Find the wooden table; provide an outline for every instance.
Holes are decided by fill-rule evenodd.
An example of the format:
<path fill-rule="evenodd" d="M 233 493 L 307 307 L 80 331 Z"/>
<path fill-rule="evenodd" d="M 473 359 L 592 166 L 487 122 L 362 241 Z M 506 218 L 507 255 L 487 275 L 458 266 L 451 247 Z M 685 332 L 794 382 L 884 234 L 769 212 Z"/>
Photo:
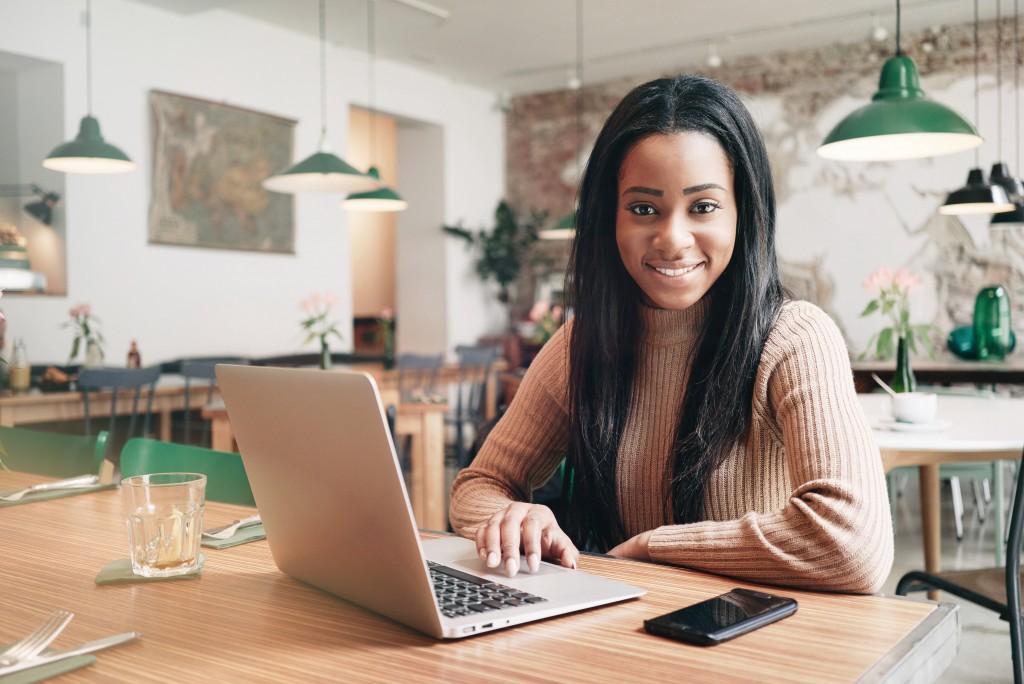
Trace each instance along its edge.
<path fill-rule="evenodd" d="M 0 575 L 3 579 L 3 619 L 0 623 L 0 643 L 22 637 L 58 607 L 77 615 L 53 646 L 62 649 L 111 634 L 134 630 L 143 634 L 139 641 L 97 654 L 97 663 L 63 676 L 60 682 L 165 682 L 171 679 L 216 682 L 402 681 L 407 682 L 530 681 L 824 682 L 933 681 L 955 656 L 959 637 L 958 607 L 903 598 L 823 594 L 776 589 L 800 601 L 796 615 L 713 649 L 692 646 L 645 634 L 642 621 L 748 583 L 655 564 L 592 556 L 580 558 L 581 569 L 644 587 L 649 592 L 640 599 L 455 641 L 436 641 L 291 578 L 276 570 L 266 540 L 222 550 L 206 549 L 206 564 L 200 580 L 97 586 L 92 579 L 105 563 L 128 555 L 119 491 L 109 490 L 0 509 Z M 207 503 L 205 528 L 252 513 L 245 507 Z M 39 476 L 0 472 L 0 491 L 37 482 Z"/>
<path fill-rule="evenodd" d="M 942 395 L 938 396 L 938 419 L 952 422 L 948 429 L 932 432 L 899 432 L 880 428 L 880 419 L 889 413 L 885 408 L 889 400 L 886 394 L 858 394 L 865 412 L 875 428 L 874 433 L 886 471 L 899 466 L 918 466 L 920 475 L 920 493 L 925 570 L 932 573 L 941 571 L 941 527 L 939 465 L 943 463 L 971 461 L 1019 460 L 1024 449 L 1024 399 L 1013 398 Z M 995 511 L 995 539 L 1003 540 L 1004 511 Z"/>
<path fill-rule="evenodd" d="M 0 397 L 0 425 L 9 427 L 26 424 L 84 419 L 84 402 L 82 393 L 77 391 L 47 392 L 33 392 Z M 176 375 L 160 376 L 153 395 L 152 410 L 158 417 L 158 435 L 161 440 L 171 441 L 171 412 L 186 409 L 184 377 Z M 110 415 L 110 392 L 93 392 L 90 401 L 90 412 L 93 417 Z M 118 396 L 116 411 L 118 415 L 130 415 L 135 390 L 122 390 Z M 205 399 L 208 385 L 199 380 L 192 380 L 193 403 L 198 407 Z M 145 409 L 146 395 L 144 391 L 139 401 L 140 411 Z M 216 388 L 214 397 L 220 397 Z"/>
<path fill-rule="evenodd" d="M 444 416 L 448 409 L 448 404 L 428 404 L 402 403 L 397 405 L 395 430 L 398 437 L 410 436 L 411 501 L 415 518 L 422 528 L 443 531 L 448 530 L 448 513 L 447 482 L 445 472 L 445 449 Z M 213 448 L 222 451 L 237 451 L 234 433 L 226 408 L 221 400 L 203 408 L 202 416 L 211 421 L 211 435 Z"/>

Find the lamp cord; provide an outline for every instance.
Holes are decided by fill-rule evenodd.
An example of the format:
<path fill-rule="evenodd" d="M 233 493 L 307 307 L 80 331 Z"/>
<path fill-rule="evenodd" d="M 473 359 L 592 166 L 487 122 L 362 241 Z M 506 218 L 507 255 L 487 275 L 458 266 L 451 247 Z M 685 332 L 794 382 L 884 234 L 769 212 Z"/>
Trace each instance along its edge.
<path fill-rule="evenodd" d="M 1002 58 L 1001 54 L 1002 38 L 1001 7 L 1001 0 L 996 0 L 997 45 L 996 50 L 997 108 L 997 154 L 1002 162 L 1002 109 L 1001 70 Z"/>
<path fill-rule="evenodd" d="M 978 28 L 979 24 L 978 11 L 978 0 L 974 0 L 973 6 L 974 12 L 974 102 L 975 127 L 979 126 L 980 120 L 979 97 L 979 47 Z M 974 147 L 975 168 L 980 168 L 980 160 L 978 147 Z"/>
<path fill-rule="evenodd" d="M 87 77 L 87 114 L 92 117 L 92 60 L 91 55 L 92 51 L 91 44 L 91 0 L 86 0 L 86 12 L 85 16 L 86 32 L 87 53 L 86 57 Z"/>
<path fill-rule="evenodd" d="M 326 139 L 326 37 L 325 0 L 319 0 L 319 30 L 320 52 L 320 96 L 321 102 L 321 127 L 320 148 L 323 152 Z"/>
<path fill-rule="evenodd" d="M 370 156 L 371 166 L 375 165 L 377 161 L 377 117 L 375 107 L 375 6 L 375 0 L 367 0 L 367 27 L 368 33 L 367 37 L 368 55 L 368 99 L 370 118 Z"/>
<path fill-rule="evenodd" d="M 896 5 L 896 56 L 902 56 L 900 41 L 901 35 L 901 5 L 900 0 L 897 0 Z"/>

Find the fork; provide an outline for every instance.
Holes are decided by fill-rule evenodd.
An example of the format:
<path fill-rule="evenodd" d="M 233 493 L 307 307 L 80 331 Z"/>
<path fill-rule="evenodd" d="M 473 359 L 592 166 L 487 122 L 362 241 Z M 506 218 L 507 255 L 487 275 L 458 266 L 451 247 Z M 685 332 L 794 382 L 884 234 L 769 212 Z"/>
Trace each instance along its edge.
<path fill-rule="evenodd" d="M 0 667 L 6 667 L 32 657 L 43 651 L 61 632 L 74 616 L 71 612 L 57 610 L 50 617 L 33 632 L 26 637 L 9 648 L 0 655 Z"/>
<path fill-rule="evenodd" d="M 234 535 L 238 530 L 242 528 L 256 525 L 261 523 L 261 516 L 257 515 L 235 521 L 223 529 L 213 532 L 203 532 L 201 536 L 221 540 L 227 539 Z"/>
<path fill-rule="evenodd" d="M 0 495 L 0 501 L 10 502 L 14 502 L 18 501 L 28 494 L 46 490 L 72 488 L 86 487 L 95 485 L 99 479 L 97 475 L 85 475 L 54 482 L 37 484 L 11 493 Z"/>

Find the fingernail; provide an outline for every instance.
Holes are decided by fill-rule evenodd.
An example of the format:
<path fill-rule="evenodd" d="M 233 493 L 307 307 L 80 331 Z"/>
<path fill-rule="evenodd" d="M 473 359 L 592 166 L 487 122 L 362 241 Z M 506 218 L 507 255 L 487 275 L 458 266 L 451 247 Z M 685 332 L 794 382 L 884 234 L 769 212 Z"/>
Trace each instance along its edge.
<path fill-rule="evenodd" d="M 506 574 L 510 577 L 514 576 L 518 571 L 518 564 L 517 559 L 511 557 L 506 560 L 505 564 L 505 568 Z"/>
<path fill-rule="evenodd" d="M 488 555 L 486 549 L 482 547 L 478 549 L 478 554 L 481 560 L 487 561 Z"/>
<path fill-rule="evenodd" d="M 497 567 L 499 562 L 499 558 L 497 552 L 490 552 L 487 556 L 486 563 L 487 567 Z"/>
<path fill-rule="evenodd" d="M 540 562 L 538 554 L 532 553 L 527 556 L 527 561 L 528 567 L 531 573 L 535 573 L 539 571 L 539 562 Z"/>
<path fill-rule="evenodd" d="M 574 571 L 575 570 L 577 569 L 577 562 L 574 558 L 571 563 L 571 567 Z"/>

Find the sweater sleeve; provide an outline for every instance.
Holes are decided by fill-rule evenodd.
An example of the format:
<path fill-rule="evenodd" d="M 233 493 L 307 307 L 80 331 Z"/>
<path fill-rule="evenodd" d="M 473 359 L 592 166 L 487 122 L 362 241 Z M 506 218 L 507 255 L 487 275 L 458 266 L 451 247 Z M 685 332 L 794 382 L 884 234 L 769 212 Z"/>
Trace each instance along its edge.
<path fill-rule="evenodd" d="M 529 501 L 533 490 L 548 480 L 564 457 L 567 443 L 567 365 L 570 322 L 556 333 L 541 350 L 529 368 L 508 410 L 492 430 L 474 461 L 457 476 L 451 489 L 450 519 L 453 529 L 462 536 L 473 537 L 478 526 L 496 512 L 517 501 Z"/>
<path fill-rule="evenodd" d="M 856 396 L 845 342 L 833 321 L 817 307 L 803 302 L 786 305 L 766 344 L 755 384 L 753 429 L 775 433 L 757 441 L 748 436 L 748 444 L 781 439 L 792 492 L 781 509 L 764 513 L 748 512 L 735 519 L 663 526 L 653 531 L 648 550 L 654 560 L 749 580 L 818 590 L 869 593 L 878 591 L 890 572 L 893 559 L 893 538 L 882 462 L 869 425 Z"/>

